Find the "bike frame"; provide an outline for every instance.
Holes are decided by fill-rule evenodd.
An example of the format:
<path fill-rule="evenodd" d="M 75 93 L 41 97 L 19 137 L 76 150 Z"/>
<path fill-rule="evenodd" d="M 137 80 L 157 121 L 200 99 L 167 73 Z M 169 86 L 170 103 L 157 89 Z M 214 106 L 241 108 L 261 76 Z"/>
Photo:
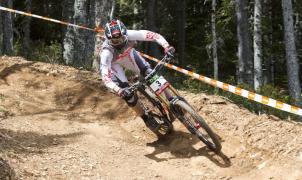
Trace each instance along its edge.
<path fill-rule="evenodd" d="M 168 82 L 164 85 L 164 89 L 157 91 L 156 92 L 152 90 L 151 86 L 150 88 L 151 82 L 146 81 L 148 82 L 145 84 L 144 82 L 144 84 L 149 91 L 151 92 L 147 93 L 152 97 L 157 99 L 160 101 L 161 105 L 164 109 L 166 116 L 167 114 L 171 122 L 174 121 L 175 117 L 176 116 L 179 120 L 179 112 L 174 105 L 178 100 L 186 101 L 172 85 Z M 151 79 L 157 76 L 158 78 L 158 74 L 153 74 L 153 75 L 149 77 Z"/>
<path fill-rule="evenodd" d="M 170 107 L 171 103 L 171 102 L 175 101 L 175 98 L 180 97 L 180 95 L 176 89 L 171 85 L 169 84 L 167 88 L 162 92 L 158 94 L 154 93 L 161 102 L 165 104 L 166 107 Z M 169 99 L 172 98 L 174 99 Z"/>
<path fill-rule="evenodd" d="M 221 145 L 218 138 L 215 134 L 200 115 L 194 109 L 179 93 L 164 77 L 159 75 L 158 72 L 163 66 L 166 62 L 170 60 L 170 57 L 165 56 L 146 77 L 142 77 L 129 88 L 131 92 L 135 92 L 137 90 L 142 93 L 153 104 L 153 108 L 159 109 L 161 113 L 160 117 L 165 117 L 163 121 L 171 124 L 168 128 L 172 126 L 173 129 L 172 123 L 175 119 L 176 118 L 181 121 L 184 126 L 193 134 L 194 134 L 212 150 L 215 152 L 219 152 L 221 149 Z M 201 128 L 206 132 L 208 136 L 206 136 L 198 129 Z M 187 115 L 191 116 L 188 119 Z M 149 111 L 152 112 L 152 109 Z"/>
<path fill-rule="evenodd" d="M 185 99 L 181 97 L 181 96 L 177 90 L 167 81 L 162 76 L 161 78 L 165 80 L 164 81 L 165 83 L 160 90 L 156 91 L 153 90 L 151 86 L 152 83 L 156 82 L 159 77 L 160 79 L 160 75 L 156 72 L 160 71 L 164 64 L 166 60 L 170 60 L 169 59 L 166 55 L 155 67 L 151 73 L 146 77 L 142 79 L 135 83 L 130 87 L 131 91 L 133 91 L 137 90 L 144 94 L 148 94 L 148 96 L 152 98 L 151 99 L 147 98 L 157 106 L 162 106 L 159 108 L 162 108 L 164 112 L 161 113 L 165 114 L 168 118 L 169 117 L 170 121 L 174 121 L 174 115 L 172 118 L 171 113 L 177 116 L 179 115 L 177 110 L 176 110 L 174 105 L 178 100 L 182 100 L 185 101 Z M 158 105 L 158 102 L 153 102 L 157 100 L 153 99 L 157 99 L 159 101 L 160 105 Z M 160 84 L 160 81 L 156 83 Z"/>

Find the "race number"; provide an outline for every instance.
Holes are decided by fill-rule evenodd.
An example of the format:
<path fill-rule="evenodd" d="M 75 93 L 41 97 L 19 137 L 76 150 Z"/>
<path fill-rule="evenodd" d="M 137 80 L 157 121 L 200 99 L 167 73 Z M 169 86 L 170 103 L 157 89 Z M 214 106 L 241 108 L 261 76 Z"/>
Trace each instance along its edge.
<path fill-rule="evenodd" d="M 157 77 L 159 78 L 155 80 L 150 86 L 152 90 L 158 94 L 162 92 L 163 90 L 167 88 L 169 84 L 163 76 L 159 76 L 161 77 Z"/>

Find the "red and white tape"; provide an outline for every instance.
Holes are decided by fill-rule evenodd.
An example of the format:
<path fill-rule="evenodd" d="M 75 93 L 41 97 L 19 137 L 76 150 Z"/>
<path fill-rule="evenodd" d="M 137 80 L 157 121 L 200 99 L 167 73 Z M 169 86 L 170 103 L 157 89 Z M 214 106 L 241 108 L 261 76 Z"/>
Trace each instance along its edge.
<path fill-rule="evenodd" d="M 72 24 L 67 22 L 62 21 L 50 18 L 37 15 L 29 13 L 16 10 L 0 6 L 0 10 L 6 11 L 14 13 L 23 15 L 32 17 L 45 20 L 48 21 L 50 21 L 56 23 L 62 24 L 68 26 L 76 27 L 77 28 L 84 29 L 92 31 L 99 32 L 103 31 L 103 30 L 98 28 L 94 29 L 79 25 Z"/>
<path fill-rule="evenodd" d="M 206 77 L 184 69 L 173 65 L 171 64 L 166 63 L 165 66 L 169 68 L 190 76 L 194 78 L 202 81 L 215 87 L 217 87 L 230 92 L 249 99 L 269 106 L 278 109 L 291 113 L 302 116 L 302 109 L 273 99 L 268 97 L 264 96 L 245 90 L 225 83 Z M 28 16 L 45 20 L 65 25 L 88 30 L 96 32 L 102 32 L 105 30 L 99 27 L 94 29 L 83 26 L 77 25 L 62 21 L 29 13 L 24 12 L 8 8 L 0 6 L 0 10 L 6 11 L 19 14 Z M 147 58 L 156 62 L 159 62 L 159 60 L 155 58 L 142 53 L 141 54 L 141 55 Z"/>
<path fill-rule="evenodd" d="M 171 69 L 173 69 L 186 75 L 188 75 L 194 78 L 206 83 L 215 87 L 217 87 L 235 94 L 249 99 L 268 106 L 285 111 L 291 113 L 301 116 L 302 116 L 302 109 L 295 106 L 290 105 L 273 99 L 253 92 L 248 91 L 244 89 L 240 88 L 209 78 L 184 69 L 168 63 L 166 63 L 165 66 Z M 141 54 L 141 55 L 147 58 L 156 62 L 159 62 L 159 60 L 155 58 L 142 53 Z"/>

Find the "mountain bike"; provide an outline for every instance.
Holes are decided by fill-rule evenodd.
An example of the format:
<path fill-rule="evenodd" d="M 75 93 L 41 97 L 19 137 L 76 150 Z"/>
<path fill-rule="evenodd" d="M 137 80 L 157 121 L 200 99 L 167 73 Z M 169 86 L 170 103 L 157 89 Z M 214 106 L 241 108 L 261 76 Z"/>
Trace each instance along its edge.
<path fill-rule="evenodd" d="M 173 121 L 177 118 L 187 128 L 189 132 L 198 137 L 208 148 L 217 153 L 221 152 L 221 145 L 219 140 L 217 136 L 202 117 L 197 113 L 194 109 L 179 93 L 163 76 L 159 74 L 160 71 L 164 65 L 164 64 L 169 62 L 172 58 L 166 54 L 163 59 L 159 61 L 152 71 L 146 77 L 142 77 L 136 78 L 135 82 L 129 87 L 129 90 L 137 94 L 142 104 L 145 111 L 155 119 L 160 126 L 159 130 L 152 131 L 159 136 L 164 136 L 169 133 L 173 130 Z"/>

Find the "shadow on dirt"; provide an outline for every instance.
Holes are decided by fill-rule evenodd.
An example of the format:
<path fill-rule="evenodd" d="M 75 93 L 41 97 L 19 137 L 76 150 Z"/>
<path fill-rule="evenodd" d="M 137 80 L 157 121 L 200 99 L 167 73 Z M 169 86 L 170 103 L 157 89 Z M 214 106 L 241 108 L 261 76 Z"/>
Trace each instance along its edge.
<path fill-rule="evenodd" d="M 198 143 L 202 143 L 198 138 L 193 135 L 189 133 L 178 131 L 174 131 L 174 132 L 168 135 L 164 138 L 158 140 L 151 143 L 147 143 L 147 146 L 150 146 L 155 148 L 154 152 L 150 154 L 145 155 L 145 156 L 158 162 L 162 161 L 166 161 L 170 159 L 188 158 L 200 156 L 204 156 L 206 157 L 214 163 L 219 166 L 224 168 L 232 166 L 229 158 L 221 152 L 220 154 L 216 154 L 205 146 L 202 147 L 198 149 L 194 148 L 194 146 Z M 159 154 L 163 153 L 165 152 L 170 152 L 173 157 L 168 157 L 160 158 L 156 156 Z"/>
<path fill-rule="evenodd" d="M 11 66 L 7 67 L 6 67 L 2 70 L 0 72 L 0 78 L 4 80 L 6 84 L 8 84 L 6 80 L 6 77 L 9 76 L 9 75 L 21 70 L 22 69 L 30 66 L 34 64 L 34 62 L 29 62 L 27 63 L 19 64 L 15 64 Z"/>
<path fill-rule="evenodd" d="M 81 82 L 77 82 L 80 84 L 72 88 L 67 88 L 61 92 L 57 92 L 55 98 L 55 102 L 56 106 L 60 108 L 69 113 L 72 111 L 76 114 L 82 112 L 87 113 L 91 116 L 101 117 L 105 117 L 107 119 L 116 119 L 125 114 L 128 110 L 126 103 L 119 99 L 114 95 L 103 89 L 103 86 L 100 86 L 99 84 L 95 84 L 95 87 L 91 86 L 85 85 Z M 76 121 L 76 117 L 72 119 Z M 81 118 L 77 121 L 84 122 L 80 120 Z M 96 88 L 97 85 L 100 87 Z"/>
<path fill-rule="evenodd" d="M 9 164 L 7 161 L 0 157 L 0 179 L 3 180 L 11 180 L 16 179 L 16 175 L 14 170 L 13 169 Z"/>
<path fill-rule="evenodd" d="M 66 110 L 71 111 L 75 110 L 76 108 L 84 103 L 86 99 L 90 97 L 90 95 L 95 91 L 90 87 L 88 87 L 84 85 L 80 84 L 70 88 L 69 87 L 64 89 L 62 92 L 56 92 L 55 98 L 55 102 L 57 106 L 62 106 L 66 107 Z"/>
<path fill-rule="evenodd" d="M 24 61 L 17 61 L 16 64 L 6 63 L 0 63 L 0 83 L 2 82 L 8 85 L 7 90 L 12 89 L 16 95 L 10 95 L 3 106 L 7 107 L 7 111 L 19 116 L 42 115 L 55 114 L 50 116 L 55 116 L 54 121 L 56 117 L 67 116 L 70 121 L 77 121 L 83 123 L 88 123 L 93 121 L 97 121 L 101 119 L 119 119 L 127 114 L 129 108 L 125 108 L 125 103 L 121 101 L 112 94 L 108 92 L 106 87 L 101 83 L 100 79 L 97 79 L 94 73 L 70 69 L 66 72 L 56 67 L 50 65 Z M 8 80 L 8 77 L 13 74 L 15 78 Z M 23 81 L 16 86 L 15 80 Z"/>
<path fill-rule="evenodd" d="M 122 102 L 115 106 L 111 104 L 109 108 L 107 105 L 110 100 L 96 99 L 95 104 L 91 102 L 90 101 L 88 105 L 84 104 L 74 105 L 66 104 L 56 107 L 52 107 L 48 109 L 38 109 L 41 107 L 37 106 L 36 109 L 32 109 L 28 112 L 24 112 L 17 116 L 40 116 L 41 119 L 54 121 L 59 120 L 63 117 L 71 121 L 83 123 L 88 123 L 102 121 L 105 119 L 110 120 L 114 120 L 119 119 L 123 117 L 128 117 L 129 111 L 132 112 L 126 104 Z M 76 102 L 83 101 L 81 100 L 76 100 Z M 36 102 L 33 99 L 32 102 Z M 47 105 L 44 106 L 47 107 Z M 1 118 L 1 113 L 0 116 Z M 7 116 L 10 114 L 6 115 Z"/>
<path fill-rule="evenodd" d="M 43 149 L 53 146 L 57 146 L 66 144 L 70 143 L 79 136 L 83 135 L 84 133 L 82 132 L 74 133 L 59 135 L 44 135 L 33 132 L 18 132 L 5 129 L 0 129 L 0 152 L 10 151 L 14 151 L 14 153 L 22 154 L 33 153 L 39 154 L 43 153 Z"/>

